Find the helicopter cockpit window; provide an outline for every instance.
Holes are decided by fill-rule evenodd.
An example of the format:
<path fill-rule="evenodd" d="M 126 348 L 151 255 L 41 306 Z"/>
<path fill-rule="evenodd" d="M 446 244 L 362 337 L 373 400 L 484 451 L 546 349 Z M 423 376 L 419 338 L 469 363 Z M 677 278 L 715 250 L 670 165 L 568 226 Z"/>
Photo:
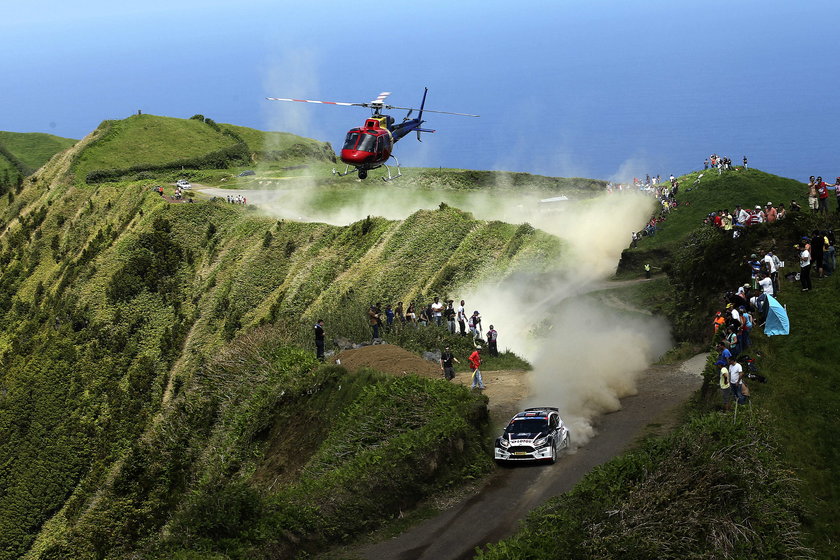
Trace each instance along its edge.
<path fill-rule="evenodd" d="M 376 143 L 376 136 L 365 134 L 359 143 L 357 150 L 361 151 L 370 152 L 374 152 L 376 151 L 375 147 Z"/>
<path fill-rule="evenodd" d="M 361 133 L 355 132 L 349 132 L 346 137 L 343 149 L 353 150 L 355 147 Z"/>

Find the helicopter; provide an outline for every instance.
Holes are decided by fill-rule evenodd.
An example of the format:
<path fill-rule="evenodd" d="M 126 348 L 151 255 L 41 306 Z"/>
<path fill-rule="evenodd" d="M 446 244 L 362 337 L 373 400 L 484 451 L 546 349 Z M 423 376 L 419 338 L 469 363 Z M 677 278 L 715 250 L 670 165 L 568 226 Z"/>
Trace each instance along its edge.
<path fill-rule="evenodd" d="M 347 165 L 343 173 L 333 169 L 333 173 L 342 177 L 357 172 L 360 180 L 366 179 L 369 170 L 385 167 L 389 175 L 382 180 L 388 182 L 401 176 L 400 164 L 393 152 L 394 144 L 411 132 L 416 132 L 418 141 L 421 141 L 421 133 L 435 133 L 432 129 L 422 128 L 424 112 L 474 117 L 480 115 L 424 109 L 428 88 L 425 88 L 417 117 L 411 118 L 414 108 L 398 107 L 383 103 L 392 92 L 383 92 L 375 99 L 366 103 L 336 102 L 286 98 L 266 97 L 271 101 L 285 101 L 363 107 L 372 109 L 372 116 L 365 120 L 364 124 L 347 132 L 339 158 Z M 408 110 L 402 122 L 396 123 L 394 117 L 382 113 L 382 110 Z M 397 176 L 392 176 L 390 167 L 386 163 L 391 157 L 396 161 Z"/>

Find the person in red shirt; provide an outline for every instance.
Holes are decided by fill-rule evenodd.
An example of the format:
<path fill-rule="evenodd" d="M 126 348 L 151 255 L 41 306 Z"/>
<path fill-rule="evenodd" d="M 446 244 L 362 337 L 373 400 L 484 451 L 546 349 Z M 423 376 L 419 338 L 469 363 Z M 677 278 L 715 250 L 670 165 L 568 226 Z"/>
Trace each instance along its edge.
<path fill-rule="evenodd" d="M 822 177 L 817 177 L 816 186 L 817 194 L 819 198 L 818 205 L 818 211 L 827 214 L 828 212 L 828 205 L 827 203 L 829 195 L 828 186 L 823 180 Z"/>
<path fill-rule="evenodd" d="M 469 356 L 468 360 L 473 371 L 471 388 L 485 389 L 480 370 L 481 360 L 480 353 L 482 348 L 477 347 L 473 353 Z"/>

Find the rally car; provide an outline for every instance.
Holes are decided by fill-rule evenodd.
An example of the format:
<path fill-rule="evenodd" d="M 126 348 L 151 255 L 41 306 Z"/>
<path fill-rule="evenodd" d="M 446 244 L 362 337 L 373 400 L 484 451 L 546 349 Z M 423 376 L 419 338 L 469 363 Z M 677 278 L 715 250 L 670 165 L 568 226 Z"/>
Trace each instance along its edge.
<path fill-rule="evenodd" d="M 516 414 L 511 420 L 500 437 L 495 440 L 494 459 L 500 464 L 510 461 L 528 461 L 543 460 L 553 464 L 556 460 L 559 451 L 570 448 L 570 437 L 569 430 L 563 422 L 556 407 L 538 407 L 526 409 Z"/>

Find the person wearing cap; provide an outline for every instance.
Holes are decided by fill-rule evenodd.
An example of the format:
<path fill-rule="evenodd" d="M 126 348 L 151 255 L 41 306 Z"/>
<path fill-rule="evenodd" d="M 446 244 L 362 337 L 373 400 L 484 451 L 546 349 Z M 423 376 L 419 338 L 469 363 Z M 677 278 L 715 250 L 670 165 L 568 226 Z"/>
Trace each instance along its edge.
<path fill-rule="evenodd" d="M 756 253 L 750 255 L 750 259 L 748 262 L 751 270 L 752 286 L 754 288 L 757 286 L 758 276 L 761 271 L 761 263 L 758 258 Z M 748 284 L 747 287 L 751 287 Z"/>
<path fill-rule="evenodd" d="M 767 202 L 765 213 L 766 217 L 766 221 L 769 223 L 774 223 L 778 217 L 778 213 L 776 209 L 771 202 Z"/>
<path fill-rule="evenodd" d="M 760 205 L 756 205 L 755 209 L 755 213 L 758 217 L 758 223 L 762 223 L 766 222 L 766 215 L 764 211 Z"/>
<path fill-rule="evenodd" d="M 799 250 L 800 270 L 800 280 L 803 292 L 810 290 L 812 286 L 810 277 L 811 265 L 811 256 L 807 246 L 803 245 L 796 245 L 795 248 Z"/>
<path fill-rule="evenodd" d="M 450 350 L 450 346 L 446 346 L 444 350 L 441 354 L 440 362 L 441 364 L 441 369 L 446 380 L 451 381 L 455 376 L 453 363 L 460 363 L 454 356 Z"/>
<path fill-rule="evenodd" d="M 469 356 L 468 361 L 470 362 L 470 366 L 473 370 L 471 388 L 475 388 L 484 389 L 485 387 L 480 370 L 481 360 L 480 354 L 482 350 L 481 347 L 476 347 L 473 353 Z"/>
<path fill-rule="evenodd" d="M 487 333 L 487 337 L 488 349 L 491 356 L 495 357 L 499 355 L 497 347 L 497 340 L 498 334 L 493 325 L 491 324 Z"/>
<path fill-rule="evenodd" d="M 474 339 L 479 337 L 481 333 L 481 318 L 478 310 L 475 310 L 473 314 L 469 317 L 469 328 L 472 335 Z"/>
<path fill-rule="evenodd" d="M 720 329 L 726 322 L 721 311 L 717 311 L 713 321 L 714 333 L 716 336 Z"/>

